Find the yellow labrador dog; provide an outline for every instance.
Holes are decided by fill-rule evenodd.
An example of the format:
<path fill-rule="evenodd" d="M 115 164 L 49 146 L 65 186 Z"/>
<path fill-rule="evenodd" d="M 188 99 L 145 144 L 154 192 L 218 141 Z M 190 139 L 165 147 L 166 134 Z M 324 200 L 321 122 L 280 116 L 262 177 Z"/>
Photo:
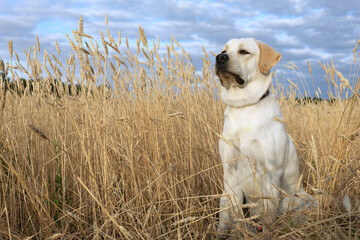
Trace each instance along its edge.
<path fill-rule="evenodd" d="M 295 147 L 288 135 L 284 125 L 281 121 L 282 115 L 274 95 L 269 92 L 272 76 L 270 69 L 276 65 L 282 56 L 263 42 L 248 38 L 232 39 L 226 43 L 222 52 L 216 56 L 215 71 L 221 82 L 221 98 L 227 105 L 223 130 L 223 137 L 219 144 L 219 151 L 223 163 L 224 175 L 224 194 L 220 200 L 221 210 L 218 234 L 225 233 L 235 226 L 241 216 L 245 215 L 253 220 L 257 215 L 265 226 L 271 223 L 278 212 L 284 212 L 294 208 L 297 204 L 301 204 L 294 195 L 297 191 L 297 187 L 299 179 L 299 165 Z M 250 210 L 242 211 L 244 206 L 253 206 Z M 257 230 L 261 231 L 262 227 L 258 225 Z M 256 232 L 256 227 L 252 230 Z"/>

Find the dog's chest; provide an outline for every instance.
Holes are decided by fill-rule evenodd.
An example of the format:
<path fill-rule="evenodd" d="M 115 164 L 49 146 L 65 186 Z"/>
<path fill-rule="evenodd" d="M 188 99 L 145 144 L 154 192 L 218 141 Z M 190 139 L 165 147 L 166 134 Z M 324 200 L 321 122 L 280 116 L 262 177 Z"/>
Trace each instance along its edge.
<path fill-rule="evenodd" d="M 257 115 L 250 111 L 241 111 L 238 109 L 227 108 L 225 112 L 225 119 L 223 131 L 223 137 L 229 140 L 238 141 L 242 138 L 247 138 L 255 134 L 257 134 L 259 126 L 260 120 Z"/>

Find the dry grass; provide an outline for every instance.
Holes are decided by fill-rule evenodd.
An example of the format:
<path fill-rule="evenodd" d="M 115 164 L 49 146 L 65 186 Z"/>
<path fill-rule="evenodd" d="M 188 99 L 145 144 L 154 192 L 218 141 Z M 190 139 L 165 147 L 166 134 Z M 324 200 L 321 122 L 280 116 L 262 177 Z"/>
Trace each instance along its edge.
<path fill-rule="evenodd" d="M 40 42 L 26 53 L 27 66 L 22 66 L 19 60 L 4 65 L 4 72 L 19 82 L 19 73 L 33 79 L 43 79 L 35 82 L 32 93 L 27 88 L 21 96 L 10 90 L 6 92 L 3 83 L 0 89 L 1 122 L 0 129 L 0 239 L 210 239 L 215 237 L 219 199 L 222 190 L 222 169 L 218 151 L 218 142 L 223 122 L 224 105 L 215 96 L 218 83 L 213 73 L 208 54 L 204 51 L 203 76 L 196 76 L 188 54 L 179 48 L 174 38 L 164 54 L 159 52 L 159 42 L 149 43 L 141 27 L 136 53 L 130 51 L 127 39 L 125 48 L 120 48 L 121 38 L 115 40 L 108 31 L 101 33 L 101 45 L 83 31 L 81 19 L 79 28 L 69 40 L 72 51 L 65 61 L 56 42 L 57 55 L 44 52 L 44 58 L 40 59 Z M 255 237 L 261 239 L 270 236 L 277 239 L 336 239 L 359 238 L 359 191 L 360 187 L 359 84 L 351 90 L 332 66 L 323 66 L 329 81 L 334 81 L 338 92 L 347 90 L 353 93 L 349 99 L 304 104 L 296 102 L 293 90 L 288 98 L 283 97 L 285 90 L 276 88 L 288 131 L 295 143 L 301 160 L 303 175 L 302 182 L 308 192 L 315 195 L 320 203 L 318 210 L 303 213 L 308 219 L 295 224 L 297 216 L 288 215 L 279 217 L 273 227 Z M 53 79 L 60 79 L 70 84 L 79 82 L 83 88 L 78 95 L 70 95 Z M 97 87 L 99 83 L 113 83 L 112 88 Z M 52 85 L 56 85 L 60 98 L 52 92 Z"/>

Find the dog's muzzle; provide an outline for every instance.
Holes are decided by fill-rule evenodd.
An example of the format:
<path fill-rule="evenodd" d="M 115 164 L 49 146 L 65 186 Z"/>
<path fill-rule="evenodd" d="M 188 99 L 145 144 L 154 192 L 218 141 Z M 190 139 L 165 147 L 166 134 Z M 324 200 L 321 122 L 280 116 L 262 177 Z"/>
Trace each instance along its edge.
<path fill-rule="evenodd" d="M 229 58 L 229 56 L 225 53 L 221 53 L 223 54 L 218 54 L 216 57 L 216 72 L 220 79 L 222 81 L 219 74 L 221 72 L 226 72 L 229 74 L 233 75 L 237 83 L 242 86 L 243 84 L 244 86 L 245 82 L 241 77 L 236 74 L 231 73 L 227 71 L 227 65 Z"/>

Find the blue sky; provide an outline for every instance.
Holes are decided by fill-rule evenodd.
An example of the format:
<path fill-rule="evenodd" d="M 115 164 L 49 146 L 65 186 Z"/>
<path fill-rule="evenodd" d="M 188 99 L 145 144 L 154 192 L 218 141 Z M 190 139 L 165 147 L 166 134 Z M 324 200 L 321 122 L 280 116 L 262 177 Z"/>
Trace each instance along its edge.
<path fill-rule="evenodd" d="M 163 0 L 137 1 L 89 0 L 85 1 L 61 0 L 34 0 L 30 1 L 22 0 L 1 0 L 0 5 L 0 57 L 6 61 L 9 59 L 8 46 L 8 40 L 14 41 L 14 50 L 18 52 L 21 58 L 25 58 L 23 49 L 28 50 L 36 41 L 36 36 L 40 38 L 41 48 L 55 53 L 54 43 L 55 39 L 63 50 L 69 49 L 66 37 L 67 32 L 70 36 L 72 30 L 77 28 L 80 16 L 84 17 L 84 31 L 93 36 L 99 36 L 99 31 L 105 29 L 105 15 L 108 15 L 110 31 L 115 35 L 119 31 L 133 41 L 138 37 L 138 24 L 143 27 L 148 39 L 159 37 L 162 42 L 168 43 L 173 35 L 177 40 L 193 58 L 193 62 L 197 70 L 201 72 L 203 54 L 202 45 L 207 50 L 216 53 L 220 51 L 225 42 L 231 38 L 250 37 L 260 39 L 282 53 L 283 57 L 277 68 L 280 82 L 286 83 L 288 78 L 295 82 L 299 82 L 299 76 L 284 65 L 291 62 L 299 67 L 307 81 L 311 81 L 308 71 L 307 60 L 311 63 L 315 85 L 321 87 L 326 93 L 324 73 L 318 62 L 331 63 L 332 58 L 336 68 L 342 72 L 345 77 L 352 81 L 350 75 L 350 66 L 353 61 L 353 50 L 360 36 L 360 6 L 357 0 L 345 0 L 341 1 L 331 0 L 322 0 L 314 1 L 302 0 L 254 1 L 250 0 L 230 1 L 183 1 Z"/>

